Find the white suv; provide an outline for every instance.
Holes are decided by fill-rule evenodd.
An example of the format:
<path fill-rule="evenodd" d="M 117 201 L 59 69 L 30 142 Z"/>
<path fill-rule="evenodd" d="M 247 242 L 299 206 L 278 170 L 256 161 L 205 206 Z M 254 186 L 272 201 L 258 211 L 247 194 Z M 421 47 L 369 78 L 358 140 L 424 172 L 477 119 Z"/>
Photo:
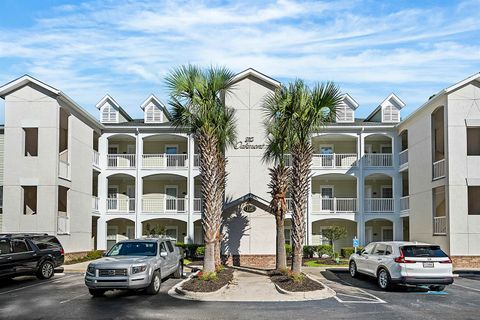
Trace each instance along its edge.
<path fill-rule="evenodd" d="M 369 244 L 361 251 L 350 256 L 349 266 L 349 270 L 352 277 L 356 277 L 359 273 L 375 277 L 380 288 L 387 290 L 391 288 L 393 284 L 426 285 L 433 291 L 442 291 L 446 285 L 453 283 L 452 262 L 448 255 L 441 250 L 440 246 L 422 243 L 412 242 L 374 242 Z"/>

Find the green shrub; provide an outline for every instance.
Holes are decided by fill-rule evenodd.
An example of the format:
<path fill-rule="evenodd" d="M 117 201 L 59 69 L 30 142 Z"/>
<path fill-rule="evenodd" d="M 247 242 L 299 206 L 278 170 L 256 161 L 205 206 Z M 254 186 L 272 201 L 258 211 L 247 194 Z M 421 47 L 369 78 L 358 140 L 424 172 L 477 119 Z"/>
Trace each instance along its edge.
<path fill-rule="evenodd" d="M 286 244 L 285 245 L 286 254 L 287 258 L 291 256 L 292 254 L 292 245 Z"/>
<path fill-rule="evenodd" d="M 320 257 L 325 254 L 331 257 L 333 257 L 333 250 L 331 245 L 319 245 L 316 247 L 316 251 L 319 257 Z"/>
<path fill-rule="evenodd" d="M 199 256 L 204 256 L 205 252 L 205 247 L 203 246 L 198 246 L 195 251 L 195 255 L 198 257 Z"/>
<path fill-rule="evenodd" d="M 313 258 L 313 256 L 316 251 L 316 247 L 314 246 L 303 246 L 303 254 L 304 258 Z"/>
<path fill-rule="evenodd" d="M 349 258 L 351 254 L 353 254 L 355 251 L 354 247 L 344 247 L 343 249 L 342 247 L 340 254 L 345 258 Z M 357 250 L 361 250 L 364 248 L 362 247 L 358 247 Z"/>
<path fill-rule="evenodd" d="M 181 242 L 177 242 L 176 245 L 178 247 L 183 249 L 185 253 L 185 257 L 189 258 L 190 259 L 194 259 L 197 254 L 196 251 L 198 250 L 196 249 L 203 246 L 199 244 L 186 244 Z"/>
<path fill-rule="evenodd" d="M 218 278 L 216 272 L 200 272 L 198 275 L 198 279 L 202 281 L 216 281 Z"/>

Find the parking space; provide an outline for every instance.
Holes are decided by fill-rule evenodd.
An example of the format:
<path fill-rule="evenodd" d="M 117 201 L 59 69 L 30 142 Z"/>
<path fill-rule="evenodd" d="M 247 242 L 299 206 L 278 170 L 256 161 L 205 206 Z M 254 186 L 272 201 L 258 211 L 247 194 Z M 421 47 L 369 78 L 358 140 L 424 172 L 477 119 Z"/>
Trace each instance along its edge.
<path fill-rule="evenodd" d="M 480 276 L 472 276 L 457 278 L 454 285 L 450 286 L 442 293 L 434 293 L 421 289 L 398 289 L 392 292 L 384 292 L 377 288 L 375 281 L 367 278 L 353 279 L 346 272 L 324 272 L 327 284 L 338 293 L 335 298 L 318 301 L 292 302 L 251 302 L 239 303 L 217 302 L 199 302 L 172 298 L 167 293 L 170 288 L 181 280 L 175 279 L 167 279 L 162 283 L 161 292 L 155 297 L 136 292 L 120 291 L 109 292 L 103 298 L 91 298 L 83 282 L 83 273 L 60 274 L 49 280 L 38 280 L 33 277 L 23 277 L 8 281 L 0 281 L 0 319 L 107 319 L 111 318 L 132 319 L 261 319 L 265 318 L 286 319 L 310 319 L 314 317 L 326 319 L 407 319 L 424 317 L 434 319 L 478 319 L 480 295 Z"/>

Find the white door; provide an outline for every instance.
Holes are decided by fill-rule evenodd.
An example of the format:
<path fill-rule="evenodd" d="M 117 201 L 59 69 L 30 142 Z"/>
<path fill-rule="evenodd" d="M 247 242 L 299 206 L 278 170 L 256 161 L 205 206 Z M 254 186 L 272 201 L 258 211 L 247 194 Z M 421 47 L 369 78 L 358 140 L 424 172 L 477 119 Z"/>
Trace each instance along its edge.
<path fill-rule="evenodd" d="M 320 145 L 320 150 L 321 158 L 322 164 L 321 162 L 322 167 L 333 167 L 334 165 L 334 159 L 333 152 L 334 154 L 334 149 L 333 145 Z"/>
<path fill-rule="evenodd" d="M 118 162 L 118 158 L 115 156 L 110 157 L 109 155 L 108 160 L 108 166 L 111 167 L 117 167 Z M 118 153 L 118 145 L 111 145 L 109 146 L 108 147 L 108 154 L 111 155 L 117 155 Z"/>
<path fill-rule="evenodd" d="M 179 158 L 180 157 L 176 156 L 178 153 L 178 146 L 176 145 L 166 145 L 165 148 L 165 154 L 167 154 L 167 167 L 176 167 L 180 166 L 180 163 L 178 162 Z"/>
<path fill-rule="evenodd" d="M 365 227 L 365 244 L 367 244 L 367 245 L 373 241 L 373 232 L 372 227 L 368 226 L 370 227 Z"/>
<path fill-rule="evenodd" d="M 393 241 L 393 231 L 392 227 L 382 227 L 381 230 L 381 240 L 384 241 Z"/>
<path fill-rule="evenodd" d="M 116 186 L 109 186 L 108 189 L 108 195 L 107 206 L 107 210 L 118 210 L 118 200 L 117 202 L 118 196 L 118 187 Z"/>
<path fill-rule="evenodd" d="M 133 185 L 128 185 L 127 188 L 127 195 L 129 203 L 128 202 L 128 207 L 130 212 L 134 212 L 135 210 L 135 186 Z"/>
<path fill-rule="evenodd" d="M 320 188 L 321 198 L 321 210 L 324 211 L 333 211 L 334 209 L 334 190 L 333 186 L 323 186 Z"/>
<path fill-rule="evenodd" d="M 176 186 L 166 186 L 165 188 L 166 202 L 166 206 L 165 206 L 167 211 L 176 211 L 177 209 L 177 199 L 178 187 Z"/>

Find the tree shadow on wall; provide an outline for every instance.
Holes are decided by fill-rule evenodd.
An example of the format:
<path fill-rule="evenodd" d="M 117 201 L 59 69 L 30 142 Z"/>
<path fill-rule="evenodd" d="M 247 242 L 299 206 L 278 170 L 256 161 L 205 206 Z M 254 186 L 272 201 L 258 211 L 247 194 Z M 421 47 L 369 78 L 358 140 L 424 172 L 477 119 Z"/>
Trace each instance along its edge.
<path fill-rule="evenodd" d="M 222 252 L 226 253 L 222 257 L 222 262 L 226 263 L 229 257 L 232 256 L 232 262 L 233 266 L 240 266 L 240 243 L 242 238 L 250 228 L 249 227 L 249 222 L 248 217 L 243 215 L 243 213 L 241 206 L 237 206 L 232 214 L 223 216 L 222 227 L 222 232 L 224 236 L 222 243 Z M 224 233 L 225 230 L 228 231 Z"/>

